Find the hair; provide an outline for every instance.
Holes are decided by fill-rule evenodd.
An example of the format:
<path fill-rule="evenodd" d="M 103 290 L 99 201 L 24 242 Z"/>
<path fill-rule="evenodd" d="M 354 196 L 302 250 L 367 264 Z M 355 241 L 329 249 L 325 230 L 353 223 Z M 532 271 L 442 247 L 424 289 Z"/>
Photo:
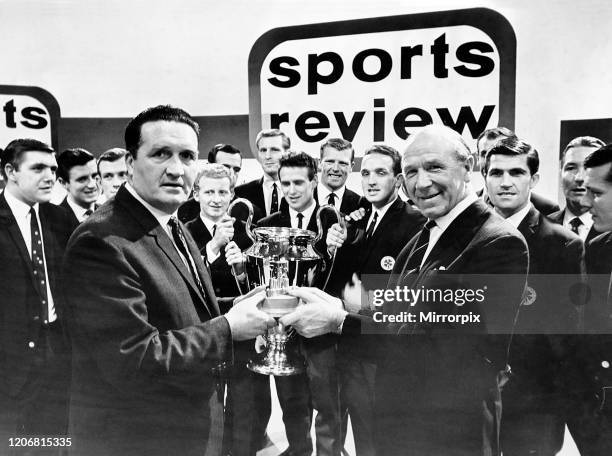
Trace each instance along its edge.
<path fill-rule="evenodd" d="M 216 163 L 216 157 L 218 152 L 223 152 L 231 154 L 237 154 L 241 156 L 240 150 L 233 146 L 229 144 L 220 143 L 212 147 L 208 153 L 207 159 L 209 163 Z"/>
<path fill-rule="evenodd" d="M 255 142 L 256 145 L 259 149 L 259 143 L 262 138 L 267 137 L 273 137 L 282 136 L 282 144 L 284 149 L 287 150 L 291 147 L 291 142 L 289 137 L 285 133 L 278 129 L 265 129 L 260 131 L 257 135 Z"/>
<path fill-rule="evenodd" d="M 497 127 L 485 130 L 477 137 L 476 144 L 478 155 L 482 156 L 484 152 L 479 150 L 479 146 L 480 140 L 484 138 L 487 140 L 494 140 L 499 138 L 503 138 L 516 137 L 516 134 L 511 130 L 507 128 L 502 126 Z"/>
<path fill-rule="evenodd" d="M 344 139 L 340 138 L 331 138 L 326 141 L 321 145 L 320 149 L 320 153 L 321 161 L 324 157 L 324 150 L 326 147 L 330 147 L 338 151 L 351 150 L 351 157 L 350 161 L 353 162 L 354 160 L 354 155 L 355 155 L 352 143 Z"/>
<path fill-rule="evenodd" d="M 100 163 L 104 161 L 110 162 L 114 162 L 125 157 L 127 153 L 126 149 L 115 147 L 117 148 L 112 148 L 106 151 L 98 157 L 97 162 L 97 169 L 100 174 Z"/>
<path fill-rule="evenodd" d="M 513 137 L 507 137 L 501 140 L 487 152 L 484 171 L 487 172 L 490 164 L 490 156 L 497 155 L 516 156 L 525 155 L 528 168 L 532 176 L 538 172 L 539 168 L 539 155 L 536 149 L 529 144 L 515 136 Z"/>
<path fill-rule="evenodd" d="M 585 168 L 591 168 L 601 166 L 612 163 L 612 142 L 594 151 L 585 158 L 584 165 Z M 606 182 L 612 183 L 612 165 L 608 170 L 608 172 L 605 178 Z"/>
<path fill-rule="evenodd" d="M 304 152 L 289 151 L 280 158 L 279 163 L 279 176 L 282 168 L 287 167 L 294 167 L 307 168 L 308 172 L 308 177 L 311 182 L 317 174 L 318 166 L 317 160 L 311 156 Z"/>
<path fill-rule="evenodd" d="M 217 179 L 228 178 L 230 185 L 230 191 L 234 191 L 235 184 L 236 180 L 236 176 L 234 171 L 222 165 L 214 163 L 205 163 L 202 167 L 198 173 L 196 178 L 194 182 L 194 192 L 197 192 L 199 189 L 199 184 L 200 180 L 204 177 L 213 179 Z"/>
<path fill-rule="evenodd" d="M 561 164 L 564 161 L 567 151 L 572 148 L 581 147 L 585 147 L 600 148 L 606 145 L 601 139 L 591 136 L 581 136 L 573 139 L 567 144 L 563 151 L 561 155 Z"/>
<path fill-rule="evenodd" d="M 454 146 L 454 152 L 456 160 L 463 165 L 467 165 L 472 157 L 472 154 L 468 145 L 460 134 L 447 126 L 431 124 L 420 128 L 417 132 L 410 135 L 406 143 L 403 159 L 407 150 L 418 137 L 423 134 L 427 134 L 432 136 L 436 136 L 444 138 Z M 403 163 L 401 168 L 404 168 Z"/>
<path fill-rule="evenodd" d="M 57 158 L 58 165 L 57 176 L 67 182 L 69 181 L 69 172 L 73 167 L 85 165 L 96 158 L 91 153 L 82 148 L 65 149 Z"/>
<path fill-rule="evenodd" d="M 159 105 L 147 109 L 138 114 L 137 116 L 130 120 L 126 127 L 124 136 L 126 148 L 132 157 L 136 158 L 137 151 L 141 144 L 141 129 L 142 125 L 148 122 L 163 121 L 178 122 L 183 123 L 191 127 L 199 139 L 199 126 L 191 116 L 187 112 L 180 108 L 174 107 L 170 105 Z"/>
<path fill-rule="evenodd" d="M 26 139 L 16 139 L 10 142 L 3 151 L 0 148 L 0 159 L 1 173 L 5 180 L 7 177 L 5 169 L 7 164 L 11 164 L 17 170 L 22 162 L 23 154 L 30 151 L 37 151 L 49 153 L 55 153 L 54 149 L 45 143 L 34 139 L 24 138 Z"/>
<path fill-rule="evenodd" d="M 401 173 L 401 156 L 397 150 L 389 146 L 383 145 L 373 145 L 367 149 L 364 153 L 364 157 L 371 154 L 376 153 L 386 156 L 390 157 L 392 160 L 392 169 L 395 177 L 396 176 Z"/>

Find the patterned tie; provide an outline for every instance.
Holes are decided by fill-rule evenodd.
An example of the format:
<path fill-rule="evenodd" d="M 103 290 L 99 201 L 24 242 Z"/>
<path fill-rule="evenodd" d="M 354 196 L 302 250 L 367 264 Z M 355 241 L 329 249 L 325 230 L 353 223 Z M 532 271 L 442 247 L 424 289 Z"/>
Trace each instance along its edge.
<path fill-rule="evenodd" d="M 372 220 L 367 228 L 366 233 L 366 240 L 369 240 L 373 234 L 378 218 L 378 212 L 376 211 Z"/>
<path fill-rule="evenodd" d="M 202 295 L 205 296 L 204 290 L 193 259 L 189 252 L 183 231 L 176 217 L 171 217 L 168 223 L 171 228 L 172 236 L 177 247 L 183 256 L 187 261 L 190 271 Z"/>
<path fill-rule="evenodd" d="M 335 206 L 335 199 L 337 195 L 333 192 L 329 194 L 327 203 L 330 205 Z"/>
<path fill-rule="evenodd" d="M 272 214 L 278 211 L 278 192 L 276 183 L 273 183 L 273 188 L 271 197 L 270 214 Z"/>
<path fill-rule="evenodd" d="M 303 221 L 304 215 L 302 213 L 298 213 L 297 215 L 298 221 L 297 227 L 298 229 L 302 229 L 303 227 Z"/>
<path fill-rule="evenodd" d="M 569 222 L 571 229 L 571 231 L 578 235 L 579 233 L 579 227 L 584 223 L 577 217 L 573 217 Z"/>
<path fill-rule="evenodd" d="M 408 261 L 408 269 L 414 269 L 420 266 L 423 259 L 429 243 L 430 233 L 431 229 L 436 225 L 435 221 L 429 220 L 425 225 L 422 230 L 411 254 Z"/>
<path fill-rule="evenodd" d="M 41 232 L 36 213 L 33 207 L 30 210 L 31 247 L 32 253 L 32 268 L 38 290 L 41 297 L 43 312 L 43 319 L 45 323 L 48 321 L 47 289 L 45 268 Z"/>

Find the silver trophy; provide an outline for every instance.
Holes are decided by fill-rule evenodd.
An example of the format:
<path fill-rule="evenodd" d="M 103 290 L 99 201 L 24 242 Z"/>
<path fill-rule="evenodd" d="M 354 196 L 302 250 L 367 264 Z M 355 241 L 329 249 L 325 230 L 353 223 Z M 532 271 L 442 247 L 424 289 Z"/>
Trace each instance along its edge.
<path fill-rule="evenodd" d="M 330 205 L 320 207 L 317 212 L 318 235 L 308 230 L 283 227 L 262 227 L 251 230 L 253 210 L 251 203 L 247 200 L 240 198 L 232 202 L 228 210 L 230 214 L 235 205 L 242 203 L 248 207 L 249 215 L 246 225 L 246 233 L 255 242 L 245 253 L 244 269 L 246 273 L 246 283 L 239 283 L 240 291 L 245 293 L 260 285 L 266 285 L 266 297 L 262 305 L 262 309 L 277 320 L 277 325 L 269 329 L 266 336 L 267 348 L 246 365 L 252 371 L 266 375 L 283 376 L 295 375 L 304 371 L 305 362 L 299 350 L 294 330 L 285 327 L 278 321 L 280 317 L 291 312 L 299 305 L 298 298 L 290 295 L 286 292 L 290 287 L 311 286 L 325 287 L 333 260 L 327 264 L 323 257 L 315 248 L 315 244 L 321 240 L 323 233 L 321 219 L 321 214 L 327 210 L 333 211 L 340 224 L 344 226 L 344 220 L 334 206 Z"/>

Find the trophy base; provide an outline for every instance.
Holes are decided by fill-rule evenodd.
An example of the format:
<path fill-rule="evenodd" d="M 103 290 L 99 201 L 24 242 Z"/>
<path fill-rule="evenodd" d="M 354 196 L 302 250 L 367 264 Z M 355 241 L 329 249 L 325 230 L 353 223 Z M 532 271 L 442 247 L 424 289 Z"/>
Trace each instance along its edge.
<path fill-rule="evenodd" d="M 300 356 L 293 355 L 293 359 L 289 359 L 285 353 L 264 352 L 248 362 L 247 364 L 247 368 L 252 371 L 263 375 L 284 376 L 288 376 L 300 374 L 305 371 L 305 360 Z"/>

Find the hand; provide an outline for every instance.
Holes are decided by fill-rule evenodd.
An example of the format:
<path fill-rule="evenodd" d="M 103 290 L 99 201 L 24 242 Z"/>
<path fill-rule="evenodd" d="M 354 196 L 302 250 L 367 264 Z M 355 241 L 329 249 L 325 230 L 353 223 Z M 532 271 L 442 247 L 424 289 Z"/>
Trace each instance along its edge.
<path fill-rule="evenodd" d="M 220 221 L 216 222 L 216 227 L 215 234 L 210 242 L 212 250 L 217 255 L 221 249 L 231 241 L 234 235 L 234 225 L 235 218 L 228 216 L 230 215 L 225 214 Z"/>
<path fill-rule="evenodd" d="M 280 323 L 286 326 L 292 325 L 298 333 L 305 337 L 309 338 L 328 333 L 333 333 L 337 332 L 347 313 L 343 308 L 341 300 L 330 295 L 316 288 L 293 288 L 288 290 L 288 293 L 302 299 L 303 303 L 297 307 L 294 311 L 280 318 Z"/>
<path fill-rule="evenodd" d="M 346 230 L 342 229 L 338 223 L 334 223 L 328 230 L 326 238 L 326 242 L 328 251 L 332 252 L 341 247 L 345 241 L 347 237 Z"/>
<path fill-rule="evenodd" d="M 352 281 L 347 283 L 344 288 L 342 295 L 345 308 L 349 313 L 357 313 L 363 309 L 369 309 L 368 294 L 363 287 L 360 280 L 356 274 L 353 274 Z"/>
<path fill-rule="evenodd" d="M 234 241 L 230 241 L 225 247 L 225 257 L 228 265 L 232 266 L 236 274 L 239 275 L 244 272 L 244 260 L 243 255 L 240 249 Z"/>
<path fill-rule="evenodd" d="M 360 220 L 365 217 L 366 212 L 364 208 L 360 208 L 356 210 L 345 216 L 345 220 L 349 222 L 353 221 L 357 221 Z"/>
<path fill-rule="evenodd" d="M 269 315 L 261 310 L 258 306 L 264 299 L 266 295 L 263 285 L 253 290 L 246 295 L 235 299 L 233 306 L 225 315 L 230 327 L 232 335 L 232 339 L 238 341 L 252 339 L 261 334 L 265 333 L 267 329 L 275 325 L 275 320 Z"/>

